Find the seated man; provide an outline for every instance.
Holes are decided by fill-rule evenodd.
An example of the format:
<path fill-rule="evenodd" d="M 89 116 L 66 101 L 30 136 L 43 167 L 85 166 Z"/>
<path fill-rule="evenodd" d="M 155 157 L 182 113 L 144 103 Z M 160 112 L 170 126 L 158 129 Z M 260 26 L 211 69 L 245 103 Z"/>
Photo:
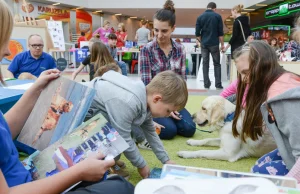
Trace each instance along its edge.
<path fill-rule="evenodd" d="M 40 77 L 39 76 L 43 71 L 56 68 L 56 64 L 52 56 L 44 52 L 43 51 L 44 43 L 40 35 L 34 34 L 30 35 L 28 39 L 28 43 L 29 51 L 25 51 L 17 55 L 9 66 L 8 69 L 8 75 L 7 73 L 8 78 L 18 78 L 20 74 L 24 73 L 25 72 L 29 73 L 36 77 Z"/>
<path fill-rule="evenodd" d="M 114 34 L 112 33 L 108 35 L 108 43 L 106 45 L 111 55 L 115 61 L 116 61 L 122 72 L 122 76 L 123 75 L 127 76 L 127 70 L 126 66 L 127 66 L 125 62 L 121 61 L 118 61 L 117 50 L 116 46 L 117 40 L 117 36 Z"/>

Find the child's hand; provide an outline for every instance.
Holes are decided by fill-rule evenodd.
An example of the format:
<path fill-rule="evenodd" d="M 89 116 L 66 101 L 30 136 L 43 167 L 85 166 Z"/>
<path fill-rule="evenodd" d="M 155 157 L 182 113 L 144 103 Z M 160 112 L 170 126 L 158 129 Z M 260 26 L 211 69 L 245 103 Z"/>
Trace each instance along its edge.
<path fill-rule="evenodd" d="M 90 157 L 79 163 L 76 166 L 78 169 L 81 180 L 95 182 L 100 180 L 108 169 L 114 165 L 115 165 L 115 161 L 113 160 L 102 160 L 104 156 L 104 155 L 100 153 L 93 157 Z"/>
<path fill-rule="evenodd" d="M 165 162 L 165 164 L 171 164 L 175 165 L 176 163 L 173 161 L 171 160 L 167 160 L 169 161 Z"/>
<path fill-rule="evenodd" d="M 166 127 L 164 127 L 164 126 L 157 123 L 153 121 L 154 126 L 156 130 L 156 133 L 159 135 L 161 133 L 161 129 Z"/>
<path fill-rule="evenodd" d="M 144 179 L 148 178 L 150 174 L 150 170 L 148 166 L 146 164 L 146 166 L 142 168 L 138 168 L 138 171 L 141 177 Z"/>
<path fill-rule="evenodd" d="M 51 70 L 47 70 L 41 73 L 41 74 L 34 84 L 32 88 L 33 88 L 37 91 L 39 91 L 45 88 L 46 86 L 50 81 L 55 79 L 59 77 L 60 71 L 56 69 L 49 69 Z"/>

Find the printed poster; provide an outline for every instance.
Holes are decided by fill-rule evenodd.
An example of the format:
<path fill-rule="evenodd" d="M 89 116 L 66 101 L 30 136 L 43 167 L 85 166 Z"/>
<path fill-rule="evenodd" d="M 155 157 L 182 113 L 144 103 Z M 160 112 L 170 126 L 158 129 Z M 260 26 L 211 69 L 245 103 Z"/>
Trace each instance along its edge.
<path fill-rule="evenodd" d="M 11 55 L 4 58 L 3 59 L 1 62 L 1 64 L 10 64 L 16 55 L 22 52 L 27 50 L 27 40 L 25 39 L 11 39 L 9 42 L 9 49 L 11 53 Z"/>
<path fill-rule="evenodd" d="M 65 51 L 65 43 L 63 30 L 62 26 L 62 22 L 60 21 L 49 21 L 47 22 L 48 26 L 48 30 L 50 35 L 53 42 L 54 48 L 56 48 L 60 50 L 61 51 Z"/>
<path fill-rule="evenodd" d="M 92 17 L 88 12 L 78 9 L 80 10 L 76 10 L 76 34 L 81 34 L 81 32 L 85 32 L 86 35 L 85 36 L 87 39 L 88 41 L 92 36 Z"/>

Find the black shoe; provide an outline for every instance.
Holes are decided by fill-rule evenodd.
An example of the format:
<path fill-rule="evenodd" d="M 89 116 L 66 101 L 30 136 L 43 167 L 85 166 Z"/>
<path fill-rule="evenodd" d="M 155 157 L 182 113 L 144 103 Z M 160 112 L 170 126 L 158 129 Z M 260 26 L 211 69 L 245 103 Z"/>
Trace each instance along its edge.
<path fill-rule="evenodd" d="M 210 89 L 210 85 L 209 87 L 204 86 L 205 89 Z"/>
<path fill-rule="evenodd" d="M 222 90 L 223 88 L 223 86 L 219 86 L 221 87 L 216 87 L 216 90 Z"/>

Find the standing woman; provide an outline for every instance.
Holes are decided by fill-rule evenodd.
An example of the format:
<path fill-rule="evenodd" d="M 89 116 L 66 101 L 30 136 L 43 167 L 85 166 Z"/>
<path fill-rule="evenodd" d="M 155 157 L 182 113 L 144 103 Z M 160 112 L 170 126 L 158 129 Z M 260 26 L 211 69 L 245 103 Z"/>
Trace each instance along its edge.
<path fill-rule="evenodd" d="M 238 5 L 233 7 L 231 11 L 233 18 L 235 18 L 235 20 L 233 26 L 232 36 L 228 44 L 227 44 L 226 48 L 223 49 L 222 52 L 226 52 L 226 51 L 231 45 L 231 56 L 233 56 L 233 51 L 247 42 L 247 38 L 251 35 L 250 25 L 249 24 L 249 20 L 248 16 L 242 15 L 241 14 L 242 10 L 244 6 L 241 4 Z"/>
<path fill-rule="evenodd" d="M 138 46 L 142 46 L 146 44 L 151 40 L 151 36 L 150 31 L 147 27 L 148 22 L 145 20 L 143 20 L 141 21 L 142 27 L 137 30 L 136 33 L 135 40 L 136 38 Z"/>
<path fill-rule="evenodd" d="M 125 43 L 127 39 L 127 35 L 124 23 L 119 23 L 117 33 L 116 31 L 117 39 L 116 47 L 120 48 L 125 47 Z"/>
<path fill-rule="evenodd" d="M 100 40 L 104 43 L 107 43 L 108 41 L 108 40 L 107 36 L 111 33 L 110 22 L 107 20 L 105 20 L 103 25 L 104 26 L 99 28 L 93 33 L 93 37 L 97 34 L 101 35 L 100 36 Z"/>
<path fill-rule="evenodd" d="M 175 28 L 175 24 L 176 18 L 175 13 L 174 4 L 172 0 L 167 0 L 165 4 L 163 9 L 157 11 L 153 18 L 154 22 L 154 40 L 144 46 L 141 50 L 141 70 L 142 80 L 146 86 L 158 73 L 168 70 L 171 70 L 180 75 L 186 80 L 186 55 L 184 50 L 183 45 L 177 43 L 171 39 L 171 35 Z M 190 137 L 194 135 L 195 131 L 195 125 L 189 112 L 185 108 L 179 112 L 170 112 L 170 117 L 164 118 L 158 118 L 154 119 L 156 128 L 162 128 L 159 135 L 161 139 L 171 139 L 178 134 L 186 137 Z"/>

